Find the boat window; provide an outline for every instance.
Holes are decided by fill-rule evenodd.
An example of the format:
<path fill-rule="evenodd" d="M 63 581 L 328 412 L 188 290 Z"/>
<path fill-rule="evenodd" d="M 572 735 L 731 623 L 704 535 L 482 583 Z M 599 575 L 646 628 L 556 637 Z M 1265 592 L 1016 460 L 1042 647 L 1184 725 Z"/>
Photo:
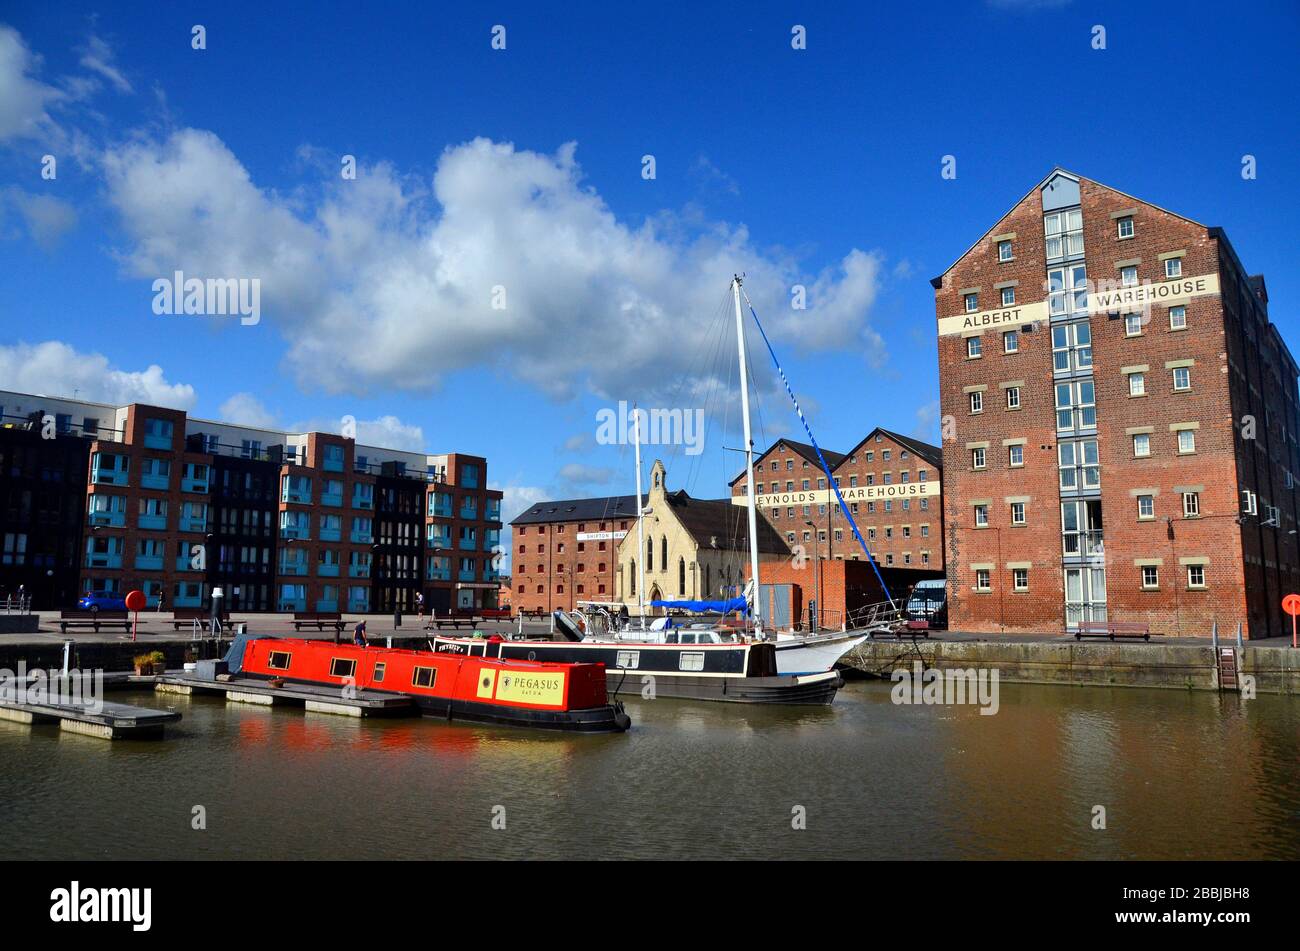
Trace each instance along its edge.
<path fill-rule="evenodd" d="M 354 676 L 356 667 L 356 660 L 340 658 L 332 658 L 330 675 L 333 677 L 346 678 L 350 678 Z"/>
<path fill-rule="evenodd" d="M 291 654 L 289 652 L 275 651 L 271 651 L 268 660 L 268 667 L 272 669 L 281 670 L 287 670 L 290 665 Z"/>
<path fill-rule="evenodd" d="M 433 688 L 436 678 L 436 669 L 431 667 L 426 667 L 416 666 L 413 671 L 413 678 L 412 682 L 414 686 L 429 688 Z"/>
<path fill-rule="evenodd" d="M 676 632 L 668 632 L 664 638 L 664 643 L 673 644 L 678 643 L 678 636 Z"/>
<path fill-rule="evenodd" d="M 696 644 L 696 635 L 693 633 L 682 633 L 680 637 L 680 643 L 687 644 Z"/>
<path fill-rule="evenodd" d="M 386 662 L 378 662 L 375 665 L 372 677 L 372 682 L 378 683 L 383 681 L 385 676 L 386 666 Z"/>
<path fill-rule="evenodd" d="M 616 668 L 636 669 L 639 665 L 639 651 L 618 651 L 616 658 Z"/>
<path fill-rule="evenodd" d="M 704 658 L 705 656 L 703 652 L 684 652 L 680 655 L 679 664 L 679 669 L 686 671 L 702 671 L 704 668 Z"/>

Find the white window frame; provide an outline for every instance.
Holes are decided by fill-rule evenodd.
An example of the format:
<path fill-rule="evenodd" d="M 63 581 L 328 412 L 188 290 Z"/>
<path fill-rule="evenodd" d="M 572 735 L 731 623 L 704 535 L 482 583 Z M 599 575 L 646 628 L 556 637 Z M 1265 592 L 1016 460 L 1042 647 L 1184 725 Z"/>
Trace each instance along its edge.
<path fill-rule="evenodd" d="M 1020 394 L 1020 386 L 1006 387 L 1006 399 L 1007 409 L 1012 410 L 1019 409 L 1021 405 Z"/>
<path fill-rule="evenodd" d="M 1011 524 L 1015 526 L 1022 526 L 1027 524 L 1025 503 L 1021 502 L 1010 503 L 1010 512 Z"/>
<path fill-rule="evenodd" d="M 1012 568 L 1013 590 L 1017 592 L 1026 592 L 1029 590 L 1028 569 L 1024 568 Z M 1023 584 L 1021 580 L 1023 576 Z"/>
<path fill-rule="evenodd" d="M 1185 429 L 1177 432 L 1177 453 L 1181 455 L 1196 454 L 1195 435 L 1195 430 Z M 1185 439 L 1188 443 L 1185 447 Z"/>
<path fill-rule="evenodd" d="M 964 295 L 964 307 L 966 313 L 973 313 L 978 312 L 978 293 L 968 293 Z"/>
<path fill-rule="evenodd" d="M 1204 564 L 1190 564 L 1186 566 L 1187 572 L 1187 585 L 1189 590 L 1199 590 L 1206 589 L 1208 586 Z M 1199 574 L 1200 581 L 1193 581 L 1194 573 Z"/>
<path fill-rule="evenodd" d="M 1150 520 L 1155 518 L 1154 495 L 1148 494 L 1141 494 L 1136 497 L 1137 503 L 1137 516 L 1139 520 Z M 1144 502 L 1148 504 L 1150 510 L 1148 514 L 1143 512 Z"/>
<path fill-rule="evenodd" d="M 1132 397 L 1146 396 L 1145 385 L 1145 374 L 1142 372 L 1133 372 L 1128 374 L 1129 391 L 1128 395 Z"/>
<path fill-rule="evenodd" d="M 983 448 L 974 448 L 972 451 L 972 468 L 979 470 L 987 468 L 987 450 Z"/>
<path fill-rule="evenodd" d="M 1117 238 L 1122 239 L 1128 239 L 1134 237 L 1134 220 L 1131 215 L 1121 217 L 1117 219 Z M 1127 224 L 1127 234 L 1125 227 Z"/>
<path fill-rule="evenodd" d="M 1178 331 L 1187 329 L 1186 305 L 1174 305 L 1169 308 L 1169 326 L 1171 331 Z M 1176 313 L 1181 319 L 1181 323 L 1175 323 L 1175 317 Z"/>
<path fill-rule="evenodd" d="M 1191 390 L 1190 367 L 1175 367 L 1172 372 L 1173 382 L 1173 387 L 1175 392 L 1186 392 Z M 1180 372 L 1185 380 L 1185 385 L 1179 385 Z"/>
<path fill-rule="evenodd" d="M 1004 353 L 1014 353 L 1019 351 L 1019 333 L 1016 329 L 1003 332 Z"/>
<path fill-rule="evenodd" d="M 1000 289 L 1001 305 L 1005 307 L 1013 306 L 1015 303 L 1015 287 L 1004 287 Z"/>
<path fill-rule="evenodd" d="M 1181 258 L 1175 257 L 1166 259 L 1164 263 L 1165 273 L 1165 278 L 1170 279 L 1177 278 L 1182 276 L 1182 262 Z"/>
<path fill-rule="evenodd" d="M 1008 466 L 1012 468 L 1024 467 L 1024 446 L 1019 444 L 1008 446 Z"/>
<path fill-rule="evenodd" d="M 1011 239 L 1003 239 L 998 242 L 997 248 L 999 261 L 1003 262 L 1012 260 L 1014 255 Z"/>
<path fill-rule="evenodd" d="M 1151 434 L 1144 433 L 1133 434 L 1132 440 L 1133 458 L 1150 458 L 1152 453 L 1151 444 Z M 1141 441 L 1141 445 L 1145 447 L 1145 451 L 1139 451 L 1139 441 Z"/>
<path fill-rule="evenodd" d="M 1183 518 L 1200 518 L 1199 492 L 1184 492 L 1182 495 Z"/>
<path fill-rule="evenodd" d="M 980 336 L 971 336 L 966 338 L 966 359 L 978 359 L 982 357 L 982 345 Z"/>
<path fill-rule="evenodd" d="M 1147 591 L 1159 590 L 1159 573 L 1158 566 L 1152 565 L 1144 565 L 1140 567 L 1141 575 L 1141 589 Z M 1153 580 L 1148 583 L 1147 576 L 1148 571 L 1152 574 Z"/>

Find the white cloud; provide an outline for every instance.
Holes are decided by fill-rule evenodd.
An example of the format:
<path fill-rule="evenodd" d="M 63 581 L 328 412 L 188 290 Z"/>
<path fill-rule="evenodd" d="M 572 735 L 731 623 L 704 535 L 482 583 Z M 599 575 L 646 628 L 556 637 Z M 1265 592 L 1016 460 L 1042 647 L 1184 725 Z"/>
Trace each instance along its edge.
<path fill-rule="evenodd" d="M 806 274 L 788 254 L 756 248 L 745 227 L 664 212 L 638 226 L 620 222 L 582 177 L 572 142 L 547 155 L 480 138 L 443 151 L 429 192 L 384 165 L 362 167 L 355 181 L 341 181 L 334 170 L 315 199 L 288 198 L 257 186 L 243 165 L 214 134 L 188 128 L 162 141 L 138 141 L 109 150 L 104 159 L 109 194 L 132 242 L 124 257 L 135 276 L 150 278 L 181 269 L 194 276 L 260 277 L 264 318 L 276 321 L 289 343 L 288 362 L 305 386 L 360 392 L 373 383 L 427 389 L 458 368 L 502 366 L 557 398 L 587 387 L 604 396 L 626 396 L 633 385 L 643 397 L 700 384 L 718 332 L 727 333 L 727 285 L 733 272 L 748 272 L 747 288 L 774 341 L 813 350 L 857 344 L 878 355 L 884 344 L 867 321 L 880 283 L 880 256 L 854 249 L 817 274 Z M 808 310 L 790 308 L 790 286 L 808 286 Z M 495 288 L 504 288 L 506 309 L 492 308 Z"/>
<path fill-rule="evenodd" d="M 49 134 L 55 126 L 46 109 L 63 99 L 65 95 L 61 91 L 36 79 L 34 74 L 40 70 L 41 58 L 28 49 L 19 33 L 11 27 L 0 25 L 0 142 L 16 138 L 39 138 Z"/>
<path fill-rule="evenodd" d="M 272 412 L 253 394 L 246 392 L 237 392 L 224 401 L 219 408 L 219 417 L 221 421 L 237 425 L 266 429 L 279 429 L 278 417 Z"/>
<path fill-rule="evenodd" d="M 51 196 L 32 193 L 16 188 L 10 188 L 0 193 L 0 204 L 9 204 L 17 210 L 24 222 L 28 235 L 42 250 L 49 251 L 55 247 L 64 235 L 76 225 L 77 215 L 74 207 L 70 203 Z"/>
<path fill-rule="evenodd" d="M 420 426 L 406 424 L 393 415 L 385 415 L 373 420 L 356 420 L 356 440 L 361 444 L 379 447 L 416 452 L 429 452 L 433 449 L 426 445 L 424 433 Z"/>
<path fill-rule="evenodd" d="M 106 79 L 121 93 L 129 93 L 133 91 L 131 85 L 114 62 L 114 52 L 104 40 L 96 36 L 91 36 L 82 52 L 79 64 Z"/>
<path fill-rule="evenodd" d="M 576 463 L 570 463 L 561 467 L 558 473 L 558 478 L 561 483 L 571 487 L 578 487 L 596 485 L 605 485 L 613 481 L 617 474 L 613 469 L 606 467 L 599 467 Z"/>
<path fill-rule="evenodd" d="M 168 382 L 161 367 L 155 364 L 140 371 L 127 371 L 114 368 L 103 354 L 80 352 L 63 342 L 47 341 L 39 344 L 20 343 L 0 347 L 0 380 L 6 388 L 48 396 L 59 396 L 121 405 L 136 402 L 187 410 L 192 408 L 197 398 L 191 385 Z"/>
<path fill-rule="evenodd" d="M 917 408 L 915 415 L 915 422 L 913 433 L 919 438 L 926 441 L 938 442 L 939 430 L 938 431 L 939 410 L 940 406 L 938 400 L 933 400 Z"/>

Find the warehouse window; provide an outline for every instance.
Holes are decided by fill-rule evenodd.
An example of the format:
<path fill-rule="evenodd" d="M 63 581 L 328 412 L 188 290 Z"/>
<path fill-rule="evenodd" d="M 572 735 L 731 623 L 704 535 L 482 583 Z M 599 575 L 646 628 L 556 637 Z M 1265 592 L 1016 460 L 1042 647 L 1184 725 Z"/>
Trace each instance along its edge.
<path fill-rule="evenodd" d="M 981 351 L 981 342 L 980 337 L 976 336 L 966 338 L 967 359 L 971 359 L 980 358 L 982 354 Z"/>
<path fill-rule="evenodd" d="M 1145 396 L 1145 375 L 1141 372 L 1128 373 L 1129 393 L 1130 397 Z"/>
<path fill-rule="evenodd" d="M 1203 565 L 1188 565 L 1187 570 L 1188 587 L 1191 589 L 1202 589 L 1206 587 L 1205 570 Z"/>
<path fill-rule="evenodd" d="M 1117 237 L 1121 239 L 1133 238 L 1134 233 L 1134 224 L 1132 216 L 1126 216 L 1117 219 Z"/>
<path fill-rule="evenodd" d="M 1021 502 L 1012 502 L 1010 506 L 1011 523 L 1014 525 L 1026 525 L 1025 508 L 1025 503 Z"/>
<path fill-rule="evenodd" d="M 983 448 L 976 448 L 972 450 L 972 468 L 977 469 L 984 469 L 986 466 L 986 450 Z"/>
<path fill-rule="evenodd" d="M 1011 467 L 1022 467 L 1024 464 L 1023 452 L 1024 448 L 1022 445 L 1012 445 L 1008 447 L 1008 465 Z"/>
<path fill-rule="evenodd" d="M 1001 289 L 1001 302 L 1002 306 L 1011 306 L 1015 304 L 1015 287 L 1005 287 Z"/>
<path fill-rule="evenodd" d="M 967 313 L 978 311 L 978 294 L 974 293 L 965 294 L 965 309 Z"/>
<path fill-rule="evenodd" d="M 1169 308 L 1169 322 L 1170 330 L 1183 330 L 1187 328 L 1186 313 L 1186 307 L 1182 305 Z"/>
<path fill-rule="evenodd" d="M 1018 352 L 1019 348 L 1018 335 L 1016 330 L 1003 332 L 1004 353 L 1009 353 Z"/>
<path fill-rule="evenodd" d="M 1009 261 L 1013 259 L 1013 252 L 1011 239 L 998 241 L 998 257 L 999 261 Z"/>
<path fill-rule="evenodd" d="M 1195 432 L 1192 430 L 1180 430 L 1178 433 L 1178 454 L 1194 454 L 1196 450 L 1195 447 Z"/>
<path fill-rule="evenodd" d="M 1186 367 L 1178 367 L 1173 369 L 1173 383 L 1175 391 L 1186 391 L 1191 389 L 1190 378 L 1190 369 Z"/>
<path fill-rule="evenodd" d="M 1154 519 L 1154 496 L 1149 494 L 1144 494 L 1137 497 L 1138 513 L 1138 518 L 1141 520 Z"/>
<path fill-rule="evenodd" d="M 976 580 L 975 587 L 977 591 L 987 592 L 991 590 L 990 570 L 986 569 L 976 569 Z"/>
<path fill-rule="evenodd" d="M 1015 591 L 1021 592 L 1028 591 L 1029 587 L 1028 580 L 1028 569 L 1022 568 L 1015 568 L 1012 573 L 1013 575 L 1013 587 Z"/>
<path fill-rule="evenodd" d="M 1183 513 L 1185 518 L 1195 518 L 1200 516 L 1199 492 L 1185 492 L 1182 494 L 1183 502 Z"/>
<path fill-rule="evenodd" d="M 1170 258 L 1165 261 L 1165 274 L 1166 278 L 1176 278 L 1182 276 L 1181 258 Z"/>
<path fill-rule="evenodd" d="M 1154 565 L 1144 565 L 1141 570 L 1142 572 L 1142 583 L 1141 585 L 1143 590 L 1157 590 L 1159 586 L 1158 567 Z"/>
<path fill-rule="evenodd" d="M 983 412 L 983 395 L 982 391 L 974 391 L 968 394 L 970 413 L 974 414 Z"/>
<path fill-rule="evenodd" d="M 1135 434 L 1133 437 L 1133 455 L 1137 458 L 1142 458 L 1149 457 L 1151 453 L 1150 434 Z"/>
<path fill-rule="evenodd" d="M 1020 397 L 1020 388 L 1016 386 L 1006 388 L 1006 403 L 1009 410 L 1019 409 L 1021 404 Z"/>

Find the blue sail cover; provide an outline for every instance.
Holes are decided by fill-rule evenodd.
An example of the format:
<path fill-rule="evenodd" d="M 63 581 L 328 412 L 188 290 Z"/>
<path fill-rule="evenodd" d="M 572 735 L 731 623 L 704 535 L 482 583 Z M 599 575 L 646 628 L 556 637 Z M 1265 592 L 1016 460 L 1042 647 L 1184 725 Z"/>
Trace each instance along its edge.
<path fill-rule="evenodd" d="M 729 613 L 735 611 L 742 611 L 748 614 L 749 608 L 747 599 L 740 597 L 717 601 L 689 600 L 654 600 L 650 602 L 650 607 L 675 608 L 699 612 L 708 612 Z"/>

